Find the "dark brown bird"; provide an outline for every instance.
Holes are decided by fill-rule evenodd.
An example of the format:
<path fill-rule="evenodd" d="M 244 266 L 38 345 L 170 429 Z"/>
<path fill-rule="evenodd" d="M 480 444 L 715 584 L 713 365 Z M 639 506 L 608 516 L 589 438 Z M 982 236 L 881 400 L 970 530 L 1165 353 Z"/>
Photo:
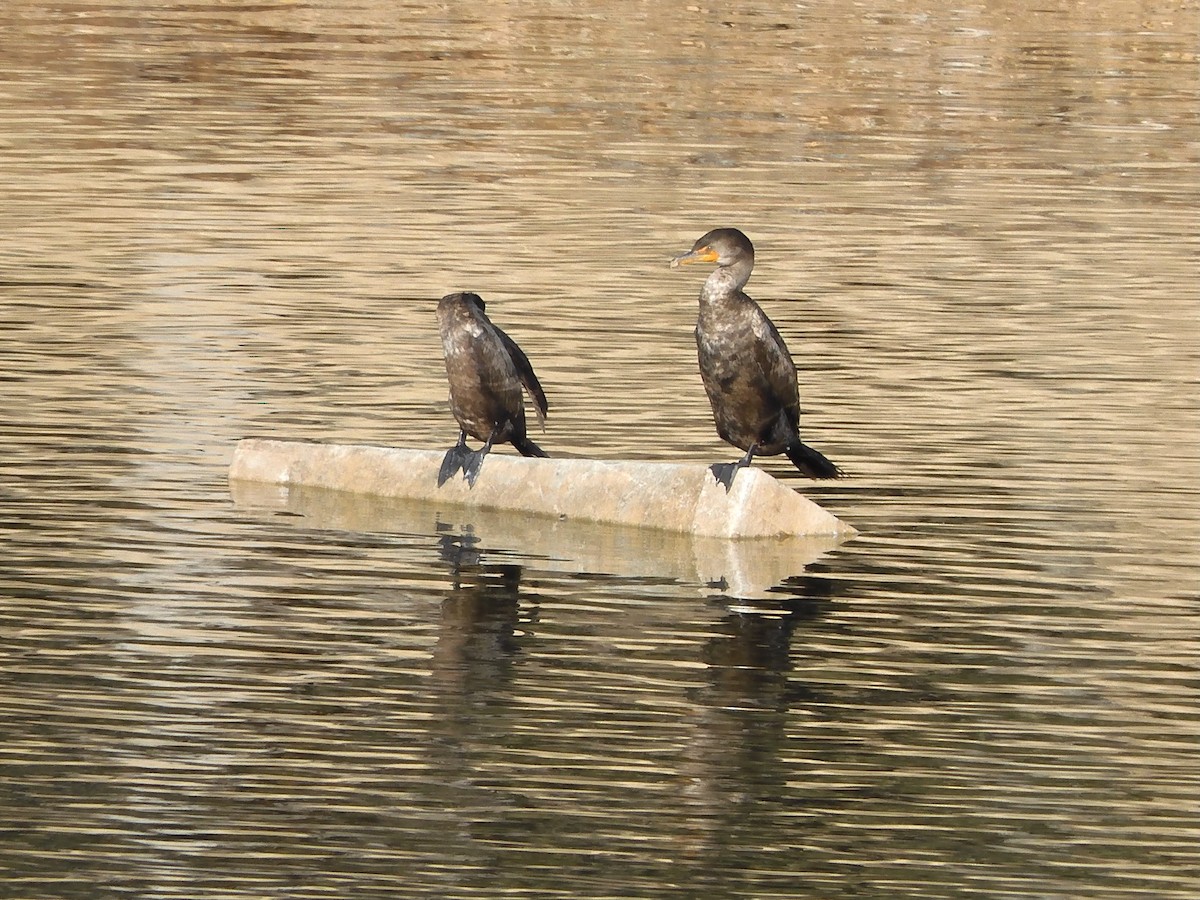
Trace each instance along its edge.
<path fill-rule="evenodd" d="M 753 271 L 754 246 L 742 232 L 731 227 L 712 230 L 696 241 L 691 251 L 672 259 L 672 267 L 697 262 L 716 263 L 717 267 L 708 277 L 699 295 L 699 315 L 695 331 L 700 372 L 711 405 L 718 435 L 725 441 L 747 452 L 738 462 L 711 465 L 716 480 L 729 491 L 738 470 L 750 464 L 753 456 L 786 454 L 800 472 L 812 478 L 835 478 L 844 474 L 820 452 L 802 443 L 799 434 L 800 408 L 795 365 L 778 330 L 754 300 L 742 291 Z"/>
<path fill-rule="evenodd" d="M 476 293 L 460 292 L 445 296 L 438 304 L 437 316 L 450 390 L 451 409 L 460 427 L 459 442 L 446 453 L 439 471 L 438 486 L 442 485 L 461 468 L 470 487 L 474 485 L 486 454 L 497 443 L 510 443 L 525 457 L 547 457 L 546 453 L 527 437 L 522 388 L 530 394 L 539 424 L 543 424 L 548 408 L 546 396 L 525 353 L 506 333 L 492 323 L 485 312 L 485 303 Z M 478 451 L 470 451 L 466 445 L 467 434 L 485 443 Z"/>

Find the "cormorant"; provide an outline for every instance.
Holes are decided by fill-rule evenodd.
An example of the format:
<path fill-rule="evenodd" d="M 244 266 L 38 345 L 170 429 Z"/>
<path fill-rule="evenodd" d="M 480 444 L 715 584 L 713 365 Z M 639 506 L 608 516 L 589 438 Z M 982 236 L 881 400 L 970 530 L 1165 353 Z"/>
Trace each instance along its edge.
<path fill-rule="evenodd" d="M 699 314 L 695 332 L 701 376 L 712 408 L 717 432 L 723 440 L 747 452 L 735 463 L 717 463 L 710 467 L 717 481 L 729 491 L 737 471 L 749 464 L 754 456 L 785 453 L 801 473 L 814 478 L 837 478 L 844 473 L 817 450 L 801 443 L 798 426 L 800 411 L 795 365 L 780 334 L 755 301 L 741 291 L 749 279 L 754 265 L 754 247 L 747 237 L 735 228 L 714 229 L 696 241 L 691 251 L 671 260 L 671 267 L 697 262 L 717 263 L 717 267 L 708 277 L 699 295 Z"/>
<path fill-rule="evenodd" d="M 437 316 L 450 390 L 451 409 L 460 427 L 459 442 L 446 453 L 438 475 L 439 487 L 461 468 L 469 485 L 474 486 L 484 458 L 494 444 L 509 442 L 525 457 L 547 457 L 546 453 L 527 437 L 522 388 L 528 392 L 533 402 L 539 424 L 543 423 L 548 407 L 545 394 L 526 355 L 514 341 L 486 316 L 484 300 L 476 293 L 460 292 L 444 296 L 438 304 Z M 467 434 L 485 442 L 480 450 L 471 452 L 466 445 Z"/>

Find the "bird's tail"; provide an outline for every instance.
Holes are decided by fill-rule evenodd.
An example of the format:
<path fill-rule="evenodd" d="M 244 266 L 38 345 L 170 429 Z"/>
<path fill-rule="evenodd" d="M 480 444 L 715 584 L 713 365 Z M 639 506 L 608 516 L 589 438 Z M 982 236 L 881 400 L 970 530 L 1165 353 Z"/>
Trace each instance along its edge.
<path fill-rule="evenodd" d="M 512 441 L 513 446 L 525 457 L 537 457 L 548 458 L 549 455 L 535 443 L 527 437 L 523 437 L 519 439 L 514 438 Z"/>
<path fill-rule="evenodd" d="M 809 477 L 817 479 L 829 479 L 842 477 L 844 472 L 817 450 L 797 441 L 785 448 L 785 453 L 800 472 Z"/>

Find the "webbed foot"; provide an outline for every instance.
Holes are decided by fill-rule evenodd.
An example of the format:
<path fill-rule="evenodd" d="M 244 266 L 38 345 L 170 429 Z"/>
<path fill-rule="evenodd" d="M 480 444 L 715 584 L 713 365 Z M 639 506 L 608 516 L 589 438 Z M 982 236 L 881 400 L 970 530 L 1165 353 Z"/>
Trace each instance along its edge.
<path fill-rule="evenodd" d="M 730 463 L 718 463 L 712 464 L 709 468 L 717 482 L 725 487 L 727 494 L 731 489 L 732 483 L 737 471 L 744 465 L 741 461 Z"/>
<path fill-rule="evenodd" d="M 759 446 L 756 441 L 750 447 L 742 458 L 732 463 L 717 463 L 709 466 L 717 482 L 725 487 L 727 493 L 731 490 L 732 482 L 738 470 L 749 465 Z"/>
<path fill-rule="evenodd" d="M 469 486 L 473 487 L 477 479 L 482 466 L 483 460 L 490 448 L 486 446 L 477 451 L 469 452 L 467 458 L 462 466 L 464 474 Z"/>
<path fill-rule="evenodd" d="M 472 454 L 464 444 L 460 443 L 447 451 L 439 470 L 437 483 L 440 487 L 461 469 L 464 469 Z"/>

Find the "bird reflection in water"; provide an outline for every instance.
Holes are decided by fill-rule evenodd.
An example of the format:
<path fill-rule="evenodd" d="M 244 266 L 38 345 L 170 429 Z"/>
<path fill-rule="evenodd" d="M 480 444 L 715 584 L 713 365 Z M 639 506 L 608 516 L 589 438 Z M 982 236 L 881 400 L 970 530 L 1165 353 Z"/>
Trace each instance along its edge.
<path fill-rule="evenodd" d="M 522 713 L 513 706 L 514 679 L 528 633 L 521 626 L 521 589 L 524 567 L 512 563 L 488 561 L 492 551 L 483 548 L 471 525 L 439 525 L 439 557 L 449 570 L 450 586 L 441 603 L 438 635 L 430 661 L 428 787 L 455 823 L 444 833 L 445 852 L 471 869 L 492 865 L 486 843 L 477 832 L 496 816 L 502 817 L 510 799 L 491 784 L 488 763 L 495 759 L 495 748 L 508 743 Z"/>
<path fill-rule="evenodd" d="M 451 589 L 442 602 L 439 637 L 433 653 L 433 677 L 444 687 L 467 698 L 473 695 L 493 693 L 511 681 L 514 658 L 521 650 L 518 628 L 520 621 L 520 595 L 523 567 L 513 563 L 485 562 L 486 552 L 479 546 L 479 539 L 469 527 L 445 532 L 439 538 L 439 554 L 450 567 Z"/>
<path fill-rule="evenodd" d="M 690 840 L 686 853 L 700 862 L 739 843 L 739 831 L 780 811 L 781 798 L 787 797 L 787 769 L 778 763 L 790 740 L 789 726 L 794 708 L 817 702 L 815 691 L 792 678 L 792 643 L 797 630 L 818 620 L 834 590 L 834 583 L 819 576 L 805 575 L 788 581 L 776 601 L 731 602 L 729 598 L 714 598 L 711 602 L 724 604 L 726 613 L 711 624 L 701 659 L 706 665 L 705 682 L 689 695 L 695 707 L 691 738 L 683 751 L 680 770 L 687 780 L 683 791 L 690 811 Z"/>

